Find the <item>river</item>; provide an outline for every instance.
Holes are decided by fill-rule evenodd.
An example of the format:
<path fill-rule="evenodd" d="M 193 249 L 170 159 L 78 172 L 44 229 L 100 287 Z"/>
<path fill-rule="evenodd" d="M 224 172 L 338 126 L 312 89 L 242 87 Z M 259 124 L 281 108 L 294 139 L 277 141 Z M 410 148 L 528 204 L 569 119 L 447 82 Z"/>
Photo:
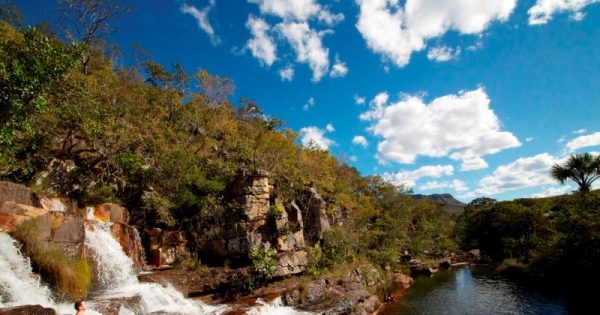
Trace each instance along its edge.
<path fill-rule="evenodd" d="M 423 277 L 416 279 L 412 287 L 408 290 L 393 303 L 387 305 L 381 314 L 385 315 L 408 314 L 508 314 L 566 314 L 581 313 L 570 306 L 560 294 L 545 292 L 530 286 L 519 284 L 494 274 L 483 268 L 464 268 L 454 271 L 443 271 L 430 278 Z"/>

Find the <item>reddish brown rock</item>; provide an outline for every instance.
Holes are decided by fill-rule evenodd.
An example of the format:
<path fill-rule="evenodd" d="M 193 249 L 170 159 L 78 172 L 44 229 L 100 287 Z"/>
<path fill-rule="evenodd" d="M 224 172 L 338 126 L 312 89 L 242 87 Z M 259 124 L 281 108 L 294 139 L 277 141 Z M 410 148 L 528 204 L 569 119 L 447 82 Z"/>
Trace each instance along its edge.
<path fill-rule="evenodd" d="M 40 305 L 25 305 L 21 306 L 9 308 L 4 308 L 0 309 L 0 315 L 34 315 L 32 314 L 39 315 L 59 315 L 54 309 L 50 308 L 46 308 Z"/>
<path fill-rule="evenodd" d="M 131 258 L 133 262 L 135 267 L 139 269 L 143 268 L 145 264 L 145 252 L 143 247 L 138 233 L 136 229 L 132 226 L 121 223 L 114 223 L 111 227 L 111 231 L 113 236 L 120 244 L 126 254 Z"/>
<path fill-rule="evenodd" d="M 9 200 L 4 202 L 0 203 L 0 232 L 4 232 L 9 233 L 14 232 L 17 226 L 26 221 L 47 214 L 48 210 L 43 209 L 30 206 L 22 204 L 18 204 Z"/>
<path fill-rule="evenodd" d="M 404 289 L 409 289 L 413 282 L 413 278 L 407 275 L 400 273 L 396 273 L 398 274 L 394 274 L 393 282 L 397 285 L 398 285 Z"/>
<path fill-rule="evenodd" d="M 59 197 L 50 197 L 40 196 L 39 199 L 39 203 L 41 208 L 51 211 L 56 211 L 69 212 L 78 213 L 78 206 L 77 201 L 72 199 Z"/>
<path fill-rule="evenodd" d="M 125 224 L 129 224 L 129 214 L 127 209 L 116 204 L 110 203 L 106 203 L 98 205 L 94 209 L 94 217 L 98 220 L 106 222 L 112 222 Z"/>
<path fill-rule="evenodd" d="M 182 232 L 165 230 L 159 228 L 155 228 L 150 231 L 150 253 L 149 264 L 157 266 L 174 264 L 180 256 L 187 255 L 185 239 Z"/>

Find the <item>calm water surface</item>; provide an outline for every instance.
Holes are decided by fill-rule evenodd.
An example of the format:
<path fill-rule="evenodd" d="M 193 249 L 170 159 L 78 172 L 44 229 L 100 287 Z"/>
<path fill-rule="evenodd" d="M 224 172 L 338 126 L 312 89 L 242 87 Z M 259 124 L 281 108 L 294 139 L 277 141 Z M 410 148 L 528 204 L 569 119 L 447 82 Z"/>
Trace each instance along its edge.
<path fill-rule="evenodd" d="M 431 278 L 419 278 L 407 292 L 398 302 L 388 305 L 384 311 L 384 315 L 407 314 L 540 314 L 569 314 L 574 313 L 568 309 L 564 299 L 559 296 L 541 292 L 533 288 L 520 285 L 506 279 L 494 276 L 485 270 L 466 268 L 455 271 L 447 271 L 439 273 Z"/>

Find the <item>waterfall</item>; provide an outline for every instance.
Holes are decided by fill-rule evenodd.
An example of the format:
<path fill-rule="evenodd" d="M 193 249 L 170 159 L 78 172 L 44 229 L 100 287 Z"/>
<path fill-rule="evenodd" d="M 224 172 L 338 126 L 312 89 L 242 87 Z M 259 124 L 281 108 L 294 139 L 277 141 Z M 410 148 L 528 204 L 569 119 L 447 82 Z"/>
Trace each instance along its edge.
<path fill-rule="evenodd" d="M 39 304 L 48 307 L 55 304 L 51 297 L 51 291 L 46 286 L 42 285 L 39 278 L 33 274 L 29 259 L 23 256 L 20 251 L 16 241 L 7 234 L 0 232 L 0 307 L 8 307 L 29 304 Z"/>
<path fill-rule="evenodd" d="M 119 298 L 137 296 L 141 298 L 141 307 L 144 313 L 153 313 L 153 312 L 182 314 L 219 314 L 226 310 L 226 306 L 213 306 L 187 299 L 179 292 L 171 286 L 165 287 L 155 283 L 140 283 L 135 273 L 132 260 L 124 253 L 120 245 L 113 237 L 110 231 L 110 223 L 94 222 L 94 229 L 86 231 L 86 244 L 93 254 L 98 270 L 98 278 L 103 289 L 95 298 L 104 299 Z"/>
<path fill-rule="evenodd" d="M 254 307 L 247 310 L 247 315 L 309 315 L 314 313 L 304 312 L 293 309 L 295 308 L 285 306 L 281 297 L 278 297 L 270 303 L 266 303 L 266 302 L 260 299 L 255 302 L 259 305 Z"/>

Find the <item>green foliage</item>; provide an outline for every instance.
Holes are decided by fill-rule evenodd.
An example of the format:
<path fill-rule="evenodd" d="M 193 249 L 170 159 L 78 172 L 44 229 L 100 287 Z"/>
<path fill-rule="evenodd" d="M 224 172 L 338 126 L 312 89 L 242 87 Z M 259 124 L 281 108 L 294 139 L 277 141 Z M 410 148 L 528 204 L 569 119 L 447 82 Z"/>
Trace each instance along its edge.
<path fill-rule="evenodd" d="M 268 280 L 272 278 L 276 270 L 276 251 L 269 247 L 267 248 L 253 249 L 249 251 L 249 256 L 253 273 L 258 279 Z"/>
<path fill-rule="evenodd" d="M 14 151 L 14 145 L 19 139 L 20 133 L 24 132 L 33 133 L 32 118 L 48 107 L 48 98 L 46 93 L 58 83 L 73 66 L 81 51 L 79 46 L 68 47 L 61 43 L 50 39 L 33 28 L 21 33 L 16 31 L 4 21 L 0 21 L 0 162 L 7 163 Z"/>
<path fill-rule="evenodd" d="M 600 273 L 595 268 L 600 262 L 600 246 L 600 196 L 596 191 L 583 195 L 563 196 L 541 199 L 521 199 L 482 205 L 465 212 L 459 219 L 456 232 L 464 249 L 478 248 L 500 265 L 499 269 L 515 275 L 566 281 L 582 276 L 596 280 L 600 279 Z"/>
<path fill-rule="evenodd" d="M 589 153 L 572 155 L 566 160 L 564 167 L 556 164 L 552 167 L 551 174 L 553 178 L 563 184 L 564 184 L 567 179 L 573 180 L 578 186 L 578 193 L 589 193 L 593 182 L 600 178 L 600 155 L 595 156 Z"/>

